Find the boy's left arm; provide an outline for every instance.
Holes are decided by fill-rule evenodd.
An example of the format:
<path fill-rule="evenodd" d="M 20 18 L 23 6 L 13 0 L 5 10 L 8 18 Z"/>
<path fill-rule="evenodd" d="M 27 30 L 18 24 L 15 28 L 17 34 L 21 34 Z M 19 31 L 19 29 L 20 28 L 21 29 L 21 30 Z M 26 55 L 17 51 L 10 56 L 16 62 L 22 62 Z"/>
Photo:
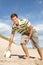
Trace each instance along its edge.
<path fill-rule="evenodd" d="M 30 33 L 28 37 L 26 38 L 25 42 L 28 42 L 30 39 L 33 32 L 33 28 L 30 24 L 29 29 L 30 29 Z"/>

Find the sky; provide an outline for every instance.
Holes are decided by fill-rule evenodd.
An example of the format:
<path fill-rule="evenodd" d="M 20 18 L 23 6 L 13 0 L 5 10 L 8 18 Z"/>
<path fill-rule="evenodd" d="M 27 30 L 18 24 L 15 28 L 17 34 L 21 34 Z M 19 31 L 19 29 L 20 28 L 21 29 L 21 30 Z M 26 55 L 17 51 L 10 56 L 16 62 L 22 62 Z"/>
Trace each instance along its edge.
<path fill-rule="evenodd" d="M 11 33 L 12 22 L 10 17 L 12 13 L 17 13 L 17 14 L 19 18 L 23 19 L 22 18 L 26 18 L 29 19 L 32 25 L 36 28 L 37 31 L 39 36 L 39 44 L 41 47 L 43 47 L 43 0 L 0 0 L 0 34 L 1 34 L 7 37 L 10 37 Z M 20 43 L 20 37 L 22 36 L 20 34 L 17 34 L 15 35 L 15 40 L 14 41 L 17 42 L 18 44 Z M 32 45 L 28 43 L 28 45 L 26 45 L 30 47 Z M 18 37 L 18 35 L 20 36 Z M 16 40 L 16 41 L 15 40 Z M 18 42 L 19 42 L 19 43 Z"/>

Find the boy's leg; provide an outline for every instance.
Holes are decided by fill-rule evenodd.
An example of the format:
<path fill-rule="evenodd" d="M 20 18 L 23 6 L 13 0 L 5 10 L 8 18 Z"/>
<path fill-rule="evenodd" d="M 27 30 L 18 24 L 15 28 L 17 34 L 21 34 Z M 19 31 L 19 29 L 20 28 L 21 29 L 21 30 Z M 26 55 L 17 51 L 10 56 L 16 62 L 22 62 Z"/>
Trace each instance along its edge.
<path fill-rule="evenodd" d="M 28 49 L 25 44 L 21 43 L 22 48 L 26 56 L 26 58 L 30 58 L 29 57 Z"/>
<path fill-rule="evenodd" d="M 38 46 L 39 45 L 35 43 L 37 42 L 35 42 L 32 40 L 31 40 L 38 52 L 42 60 L 42 49 Z"/>
<path fill-rule="evenodd" d="M 43 49 L 39 48 L 37 49 L 39 54 L 41 58 L 41 60 L 43 60 L 42 51 L 42 50 Z"/>
<path fill-rule="evenodd" d="M 43 59 L 42 56 L 42 50 L 39 46 L 39 44 L 38 46 L 39 42 L 37 32 L 34 32 L 32 36 L 31 40 L 34 46 L 36 47 L 39 54 L 41 58 L 42 59 Z"/>
<path fill-rule="evenodd" d="M 26 35 L 23 35 L 21 41 L 21 45 L 26 57 L 26 58 L 30 59 L 29 58 L 28 48 L 26 47 L 25 40 L 27 37 Z"/>

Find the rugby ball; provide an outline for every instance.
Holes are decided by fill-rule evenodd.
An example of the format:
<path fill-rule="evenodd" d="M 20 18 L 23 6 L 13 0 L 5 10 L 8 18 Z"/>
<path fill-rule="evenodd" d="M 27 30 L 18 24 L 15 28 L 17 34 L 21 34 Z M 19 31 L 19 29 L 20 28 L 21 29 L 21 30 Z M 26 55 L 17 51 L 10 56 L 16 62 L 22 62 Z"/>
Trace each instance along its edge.
<path fill-rule="evenodd" d="M 4 57 L 9 58 L 11 57 L 11 51 L 9 50 L 4 52 Z"/>

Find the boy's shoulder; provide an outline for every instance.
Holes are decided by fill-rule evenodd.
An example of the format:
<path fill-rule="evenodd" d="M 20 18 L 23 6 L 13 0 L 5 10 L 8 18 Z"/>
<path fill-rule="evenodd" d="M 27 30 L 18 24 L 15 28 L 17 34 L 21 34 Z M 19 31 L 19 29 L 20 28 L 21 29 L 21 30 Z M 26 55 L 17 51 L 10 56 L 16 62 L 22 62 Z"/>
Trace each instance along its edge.
<path fill-rule="evenodd" d="M 20 25 L 28 22 L 28 19 L 19 19 L 19 23 Z"/>
<path fill-rule="evenodd" d="M 30 21 L 28 19 L 24 18 L 25 19 L 20 19 L 20 21 Z"/>

